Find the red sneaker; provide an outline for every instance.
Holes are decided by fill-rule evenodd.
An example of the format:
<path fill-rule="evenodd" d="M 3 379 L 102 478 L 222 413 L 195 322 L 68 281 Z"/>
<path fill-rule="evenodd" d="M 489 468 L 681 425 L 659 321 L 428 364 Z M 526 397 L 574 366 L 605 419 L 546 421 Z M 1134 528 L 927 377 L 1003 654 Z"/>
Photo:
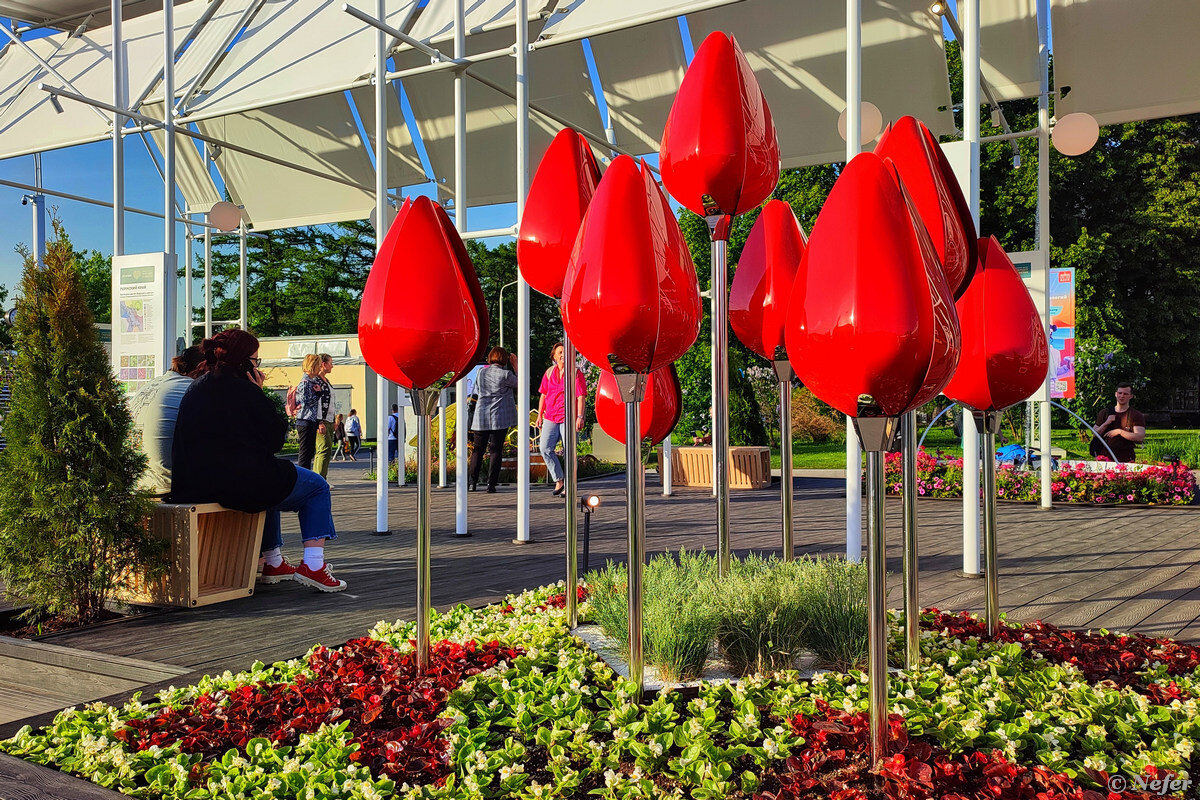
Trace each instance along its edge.
<path fill-rule="evenodd" d="M 276 584 L 283 581 L 289 581 L 293 580 L 297 570 L 296 566 L 291 565 L 285 557 L 278 566 L 273 567 L 269 565 L 265 564 L 257 579 L 258 582 L 266 584 Z"/>
<path fill-rule="evenodd" d="M 345 590 L 347 586 L 346 582 L 337 579 L 332 576 L 332 566 L 327 561 L 320 569 L 314 570 L 309 569 L 306 564 L 302 564 L 295 568 L 293 581 L 310 586 L 324 592 L 339 592 Z"/>

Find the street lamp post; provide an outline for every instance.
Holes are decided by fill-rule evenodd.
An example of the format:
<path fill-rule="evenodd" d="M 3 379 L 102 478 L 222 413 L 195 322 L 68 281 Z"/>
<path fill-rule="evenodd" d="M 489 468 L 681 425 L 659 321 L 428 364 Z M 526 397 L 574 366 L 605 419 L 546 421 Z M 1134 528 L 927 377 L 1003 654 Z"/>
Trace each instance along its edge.
<path fill-rule="evenodd" d="M 504 348 L 504 312 L 503 293 L 506 288 L 517 285 L 518 281 L 513 281 L 501 287 L 499 291 L 499 307 L 500 329 L 499 346 Z"/>

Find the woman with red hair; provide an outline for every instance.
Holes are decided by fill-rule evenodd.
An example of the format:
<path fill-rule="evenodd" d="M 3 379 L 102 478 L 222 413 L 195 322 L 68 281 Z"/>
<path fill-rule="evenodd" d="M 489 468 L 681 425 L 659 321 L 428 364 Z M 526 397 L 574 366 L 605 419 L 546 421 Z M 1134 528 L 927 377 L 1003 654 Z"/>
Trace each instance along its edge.
<path fill-rule="evenodd" d="M 195 373 L 198 377 L 181 401 L 172 448 L 173 468 L 171 502 L 216 502 L 227 508 L 253 513 L 267 511 L 261 551 L 265 561 L 261 582 L 270 583 L 293 580 L 327 593 L 345 590 L 346 583 L 333 577 L 330 565 L 324 561 L 324 542 L 337 537 L 332 518 L 329 485 L 321 476 L 274 455 L 282 448 L 287 432 L 287 419 L 281 416 L 261 388 L 265 377 L 259 368 L 258 341 L 251 333 L 234 329 L 221 332 L 201 344 L 204 360 Z M 297 511 L 304 543 L 303 563 L 293 566 L 282 556 L 281 511 Z"/>

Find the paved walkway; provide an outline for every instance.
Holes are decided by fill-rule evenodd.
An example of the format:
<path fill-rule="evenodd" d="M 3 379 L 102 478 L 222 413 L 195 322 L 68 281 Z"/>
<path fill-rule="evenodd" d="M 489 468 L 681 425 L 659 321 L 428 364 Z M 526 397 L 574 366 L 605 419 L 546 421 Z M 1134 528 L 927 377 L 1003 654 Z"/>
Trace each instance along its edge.
<path fill-rule="evenodd" d="M 393 536 L 374 537 L 374 483 L 362 479 L 365 465 L 334 464 L 331 474 L 339 539 L 328 546 L 327 555 L 350 590 L 330 596 L 291 583 L 260 587 L 253 597 L 198 609 L 172 611 L 48 637 L 43 642 L 170 667 L 179 685 L 193 673 L 244 669 L 255 660 L 270 661 L 300 656 L 316 641 L 334 645 L 363 634 L 379 619 L 413 618 L 415 597 L 414 544 L 416 489 L 411 485 L 389 491 Z M 1060 507 L 1047 511 L 1025 504 L 1000 504 L 998 519 L 1002 607 L 1016 620 L 1044 619 L 1061 625 L 1118 628 L 1200 641 L 1200 508 Z M 560 579 L 564 571 L 563 502 L 538 485 L 532 506 L 533 544 L 513 545 L 516 487 L 471 495 L 471 538 L 454 537 L 453 488 L 433 490 L 433 602 L 440 610 L 456 603 L 483 604 L 520 590 Z M 962 575 L 960 502 L 923 499 L 919 504 L 922 605 L 982 611 L 983 581 Z M 663 498 L 653 473 L 648 478 L 647 553 L 715 547 L 715 514 L 710 490 L 680 488 L 674 497 Z M 797 552 L 824 555 L 844 552 L 844 501 L 840 479 L 799 478 L 795 483 Z M 771 551 L 779 546 L 778 485 L 771 489 L 733 492 L 731 515 L 733 545 L 738 553 Z M 623 475 L 585 482 L 580 488 L 603 499 L 592 524 L 591 565 L 625 558 Z M 891 606 L 900 606 L 900 508 L 897 499 L 886 503 Z M 295 518 L 285 519 L 285 551 L 297 561 L 300 554 Z M 7 682 L 0 662 L 0 690 Z"/>

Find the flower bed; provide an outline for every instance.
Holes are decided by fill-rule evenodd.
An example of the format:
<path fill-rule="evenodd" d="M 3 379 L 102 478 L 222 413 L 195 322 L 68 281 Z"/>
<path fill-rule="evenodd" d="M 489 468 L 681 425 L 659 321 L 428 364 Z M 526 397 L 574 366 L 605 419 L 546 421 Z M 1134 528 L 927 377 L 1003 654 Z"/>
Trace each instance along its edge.
<path fill-rule="evenodd" d="M 1088 470 L 1082 463 L 1073 467 L 1054 471 L 1051 485 L 1052 499 L 1057 502 L 1103 504 L 1188 505 L 1194 501 L 1197 487 L 1196 478 L 1187 467 L 1180 464 L 1140 465 L 1135 469 L 1120 465 L 1101 471 Z M 922 448 L 917 455 L 917 491 L 919 495 L 938 498 L 962 497 L 962 458 L 945 457 L 939 452 L 931 455 Z M 1039 472 L 1014 469 L 1010 464 L 996 468 L 996 493 L 1000 500 L 1037 501 L 1041 496 Z M 902 493 L 901 458 L 900 453 L 887 453 L 885 457 L 885 481 L 889 494 Z"/>
<path fill-rule="evenodd" d="M 874 770 L 864 758 L 867 694 L 863 672 L 823 673 L 807 681 L 788 671 L 637 700 L 632 687 L 565 630 L 561 585 L 531 591 L 478 611 L 459 607 L 433 619 L 432 667 L 419 675 L 412 664 L 412 623 L 380 623 L 364 638 L 335 649 L 316 647 L 307 658 L 214 677 L 117 708 L 98 704 L 62 712 L 45 730 L 24 729 L 0 748 L 143 798 L 512 798 L 659 797 L 873 800 L 880 798 L 1012 798 L 1016 800 L 1117 800 L 1105 787 L 1127 781 L 1127 797 L 1199 796 L 1188 782 L 1200 729 L 1195 698 L 1200 688 L 1194 649 L 1164 640 L 1135 639 L 1120 660 L 1119 682 L 1101 666 L 1124 645 L 1113 635 L 1072 634 L 1045 626 L 1007 627 L 997 641 L 987 641 L 973 618 L 928 613 L 920 639 L 924 658 L 920 671 L 890 675 L 890 757 Z M 1181 696 L 1152 697 L 1136 688 L 1159 682 L 1169 669 Z M 1072 660 L 1064 644 L 1101 657 Z"/>

